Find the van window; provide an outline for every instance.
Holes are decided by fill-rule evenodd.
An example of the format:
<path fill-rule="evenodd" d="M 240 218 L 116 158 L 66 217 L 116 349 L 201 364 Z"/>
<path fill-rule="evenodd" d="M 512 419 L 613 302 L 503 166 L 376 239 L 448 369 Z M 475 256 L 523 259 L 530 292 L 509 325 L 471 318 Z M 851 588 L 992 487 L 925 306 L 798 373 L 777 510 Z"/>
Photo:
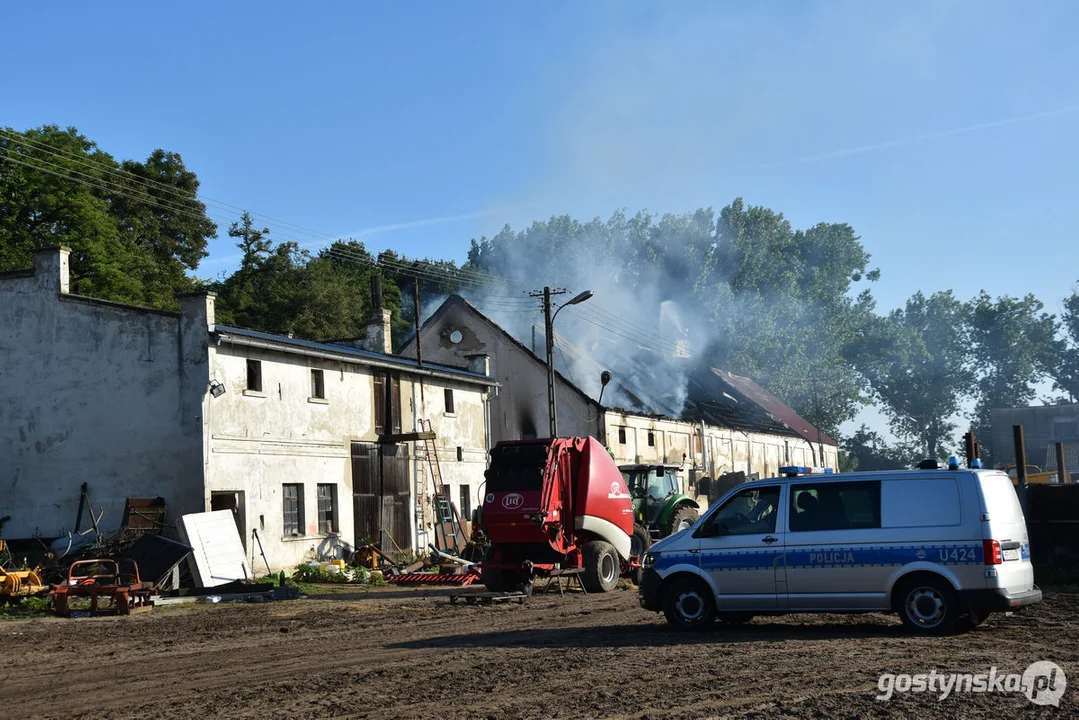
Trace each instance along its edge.
<path fill-rule="evenodd" d="M 763 534 L 775 532 L 779 505 L 780 490 L 778 486 L 747 489 L 728 500 L 710 519 L 705 533 L 709 536 L 755 534 Z"/>
<path fill-rule="evenodd" d="M 890 528 L 913 527 L 954 526 L 961 524 L 961 511 L 958 487 L 955 478 L 920 478 L 908 480 L 887 480 L 882 482 L 883 527 Z"/>
<path fill-rule="evenodd" d="M 791 532 L 881 528 L 881 494 L 879 481 L 839 482 L 791 485 L 790 528 Z"/>
<path fill-rule="evenodd" d="M 992 521 L 997 522 L 1023 523 L 1024 519 L 1015 488 L 1008 477 L 1001 475 L 979 475 L 979 481 L 982 489 L 986 510 L 989 514 Z"/>

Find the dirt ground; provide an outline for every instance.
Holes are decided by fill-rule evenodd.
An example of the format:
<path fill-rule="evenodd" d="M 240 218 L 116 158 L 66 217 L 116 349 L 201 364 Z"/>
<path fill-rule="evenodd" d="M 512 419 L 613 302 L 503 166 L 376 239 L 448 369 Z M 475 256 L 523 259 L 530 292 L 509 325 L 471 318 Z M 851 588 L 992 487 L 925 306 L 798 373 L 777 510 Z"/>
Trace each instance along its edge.
<path fill-rule="evenodd" d="M 0 718 L 290 717 L 449 718 L 614 717 L 620 718 L 951 717 L 1079 716 L 1079 595 L 1049 593 L 1042 604 L 1013 617 L 993 616 L 973 633 L 947 638 L 918 638 L 905 633 L 897 618 L 881 615 L 804 615 L 757 619 L 747 625 L 689 635 L 670 630 L 661 616 L 639 609 L 634 588 L 601 595 L 537 596 L 524 605 L 481 607 L 449 604 L 445 589 L 382 588 L 364 591 L 336 588 L 312 599 L 276 603 L 172 606 L 129 617 L 0 621 Z M 887 703 L 875 700 L 881 673 L 972 672 L 1020 672 L 1037 660 L 1052 660 L 1062 667 L 1072 681 L 1059 708 L 1033 706 L 1023 694 L 954 694 L 942 702 L 927 694 L 897 694 Z"/>

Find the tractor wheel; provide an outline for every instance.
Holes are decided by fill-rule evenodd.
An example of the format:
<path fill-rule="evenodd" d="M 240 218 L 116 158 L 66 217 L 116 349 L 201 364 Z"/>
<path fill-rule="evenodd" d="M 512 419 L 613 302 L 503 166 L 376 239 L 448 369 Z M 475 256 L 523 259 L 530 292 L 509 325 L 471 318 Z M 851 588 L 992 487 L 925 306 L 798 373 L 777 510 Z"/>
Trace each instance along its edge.
<path fill-rule="evenodd" d="M 635 524 L 631 538 L 630 555 L 635 557 L 640 561 L 645 553 L 652 544 L 651 536 L 646 527 L 640 524 Z"/>
<path fill-rule="evenodd" d="M 691 526 L 698 520 L 699 515 L 696 509 L 688 505 L 683 505 L 674 509 L 671 515 L 669 522 L 665 528 L 665 537 L 674 534 Z"/>
<path fill-rule="evenodd" d="M 583 560 L 584 570 L 582 578 L 585 589 L 589 592 L 608 592 L 616 587 L 620 573 L 620 563 L 617 553 L 611 544 L 601 540 L 587 542 L 583 549 Z"/>

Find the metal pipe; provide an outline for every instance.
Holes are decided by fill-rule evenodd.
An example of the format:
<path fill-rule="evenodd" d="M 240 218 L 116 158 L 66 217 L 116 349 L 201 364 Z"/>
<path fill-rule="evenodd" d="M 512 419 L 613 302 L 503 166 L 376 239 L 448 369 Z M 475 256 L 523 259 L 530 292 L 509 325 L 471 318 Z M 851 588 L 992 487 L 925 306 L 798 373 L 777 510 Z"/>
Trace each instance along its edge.
<path fill-rule="evenodd" d="M 1069 474 L 1065 464 L 1064 446 L 1063 442 L 1055 442 L 1055 448 L 1057 471 L 1057 481 L 1060 483 L 1064 483 L 1069 482 Z"/>
<path fill-rule="evenodd" d="M 1027 487 L 1026 458 L 1024 432 L 1022 425 L 1015 425 L 1013 428 L 1013 436 L 1015 445 L 1016 467 L 1018 494 L 1021 506 L 1025 516 L 1027 509 Z"/>

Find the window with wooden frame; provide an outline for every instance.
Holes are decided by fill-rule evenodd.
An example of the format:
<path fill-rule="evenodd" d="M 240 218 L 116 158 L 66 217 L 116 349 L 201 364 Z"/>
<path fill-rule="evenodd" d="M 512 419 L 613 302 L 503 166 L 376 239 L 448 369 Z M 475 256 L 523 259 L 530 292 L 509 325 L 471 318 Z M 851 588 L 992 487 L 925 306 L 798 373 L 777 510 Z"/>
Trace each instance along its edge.
<path fill-rule="evenodd" d="M 252 359 L 246 359 L 246 389 L 250 391 L 261 392 L 263 387 L 262 376 L 261 361 Z"/>
<path fill-rule="evenodd" d="M 283 484 L 283 533 L 284 537 L 295 536 L 303 536 L 304 530 L 303 484 Z"/>
<path fill-rule="evenodd" d="M 336 514 L 337 488 L 336 484 L 318 484 L 317 489 L 318 515 L 318 533 L 327 534 L 337 532 L 338 525 Z"/>
<path fill-rule="evenodd" d="M 386 434 L 401 434 L 400 378 L 396 375 L 387 373 L 379 373 L 374 376 L 374 407 L 375 433 L 379 435 Z"/>

